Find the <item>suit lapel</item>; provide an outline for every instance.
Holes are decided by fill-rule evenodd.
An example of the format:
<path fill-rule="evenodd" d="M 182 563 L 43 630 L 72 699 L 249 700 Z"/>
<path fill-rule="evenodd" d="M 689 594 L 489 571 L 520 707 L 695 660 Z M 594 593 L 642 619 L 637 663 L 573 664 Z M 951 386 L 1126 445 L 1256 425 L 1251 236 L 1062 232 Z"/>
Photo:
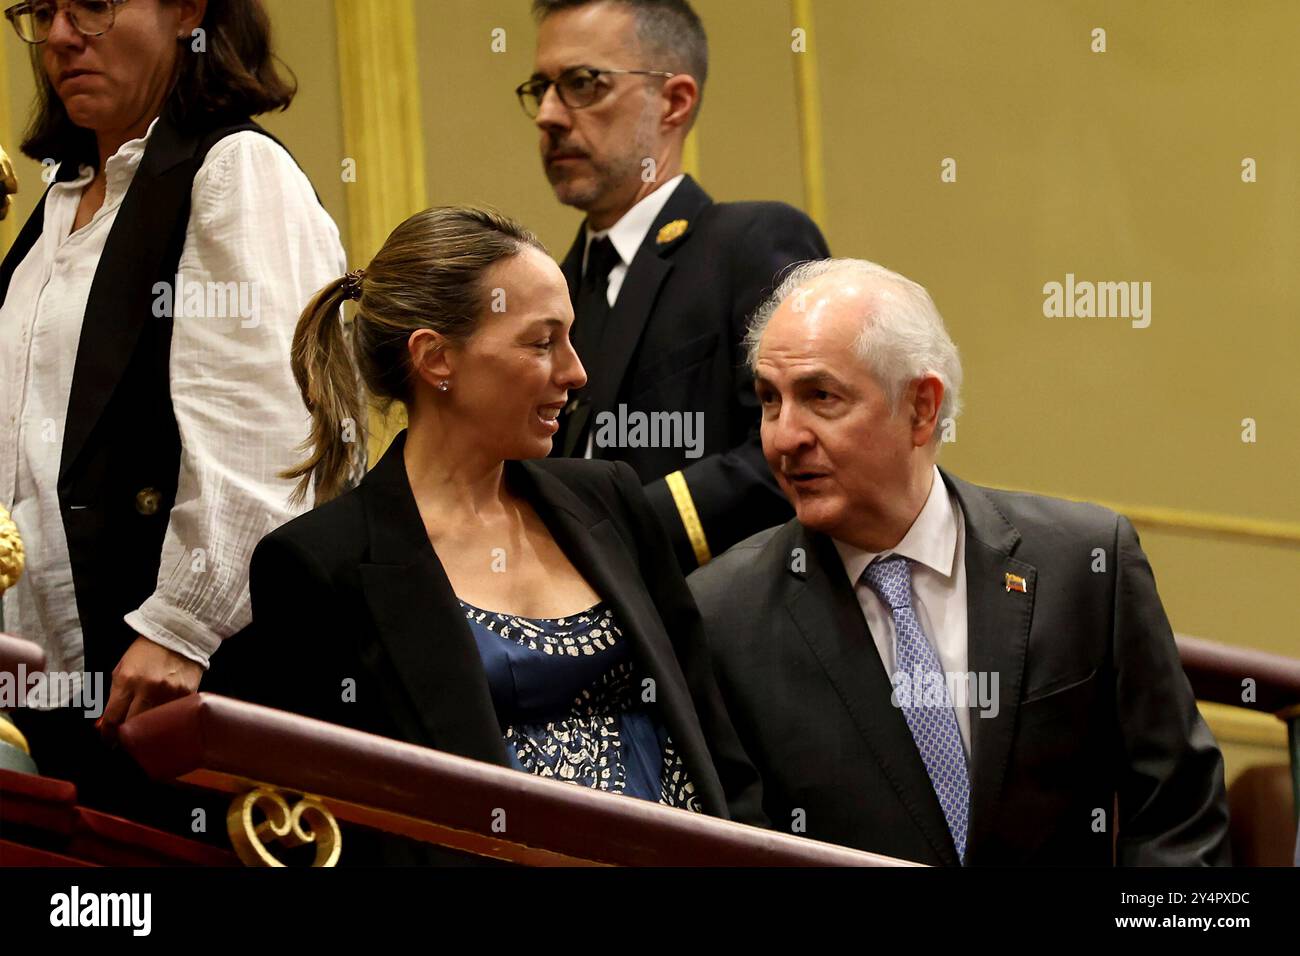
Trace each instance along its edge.
<path fill-rule="evenodd" d="M 44 223 L 46 202 L 49 191 L 48 187 L 8 251 L 0 267 L 0 307 L 4 303 L 16 268 L 25 258 L 42 235 Z"/>
<path fill-rule="evenodd" d="M 695 707 L 656 607 L 642 583 L 643 577 L 610 519 L 597 517 L 556 477 L 530 463 L 507 462 L 507 479 L 516 491 L 529 500 L 567 558 L 612 609 L 639 665 L 654 679 L 658 712 L 683 759 L 709 812 L 721 813 L 726 802 L 709 782 L 714 772 L 705 741 L 696 722 L 688 720 Z"/>
<path fill-rule="evenodd" d="M 978 708 L 969 710 L 972 741 L 971 781 L 971 816 L 966 862 L 980 862 L 975 856 L 996 818 L 1015 728 L 1036 590 L 1036 568 L 1012 557 L 1020 539 L 1019 533 L 981 489 L 940 471 L 961 506 L 966 526 L 965 559 L 968 612 L 967 624 L 968 670 L 975 674 L 998 675 L 997 716 L 982 717 Z M 1007 589 L 1008 573 L 1024 579 L 1026 592 Z"/>
<path fill-rule="evenodd" d="M 0 264 L 0 305 L 4 304 L 13 275 L 17 267 L 31 250 L 43 232 L 45 207 L 49 192 L 47 188 Z M 87 138 L 82 144 L 86 149 L 75 149 L 61 160 L 54 178 L 57 183 L 71 182 L 79 177 L 81 165 L 94 165 L 97 161 L 97 152 L 93 136 L 86 130 Z"/>
<path fill-rule="evenodd" d="M 579 393 L 571 398 L 560 418 L 560 429 L 554 440 L 550 457 L 575 457 L 577 445 L 583 435 L 590 408 L 585 399 L 585 388 L 583 393 Z M 560 267 L 567 283 L 571 302 L 576 310 L 586 243 L 586 228 L 585 223 L 578 231 L 576 238 Z"/>
<path fill-rule="evenodd" d="M 582 265 L 585 248 L 586 229 L 585 224 L 578 231 L 577 236 L 560 266 L 567 283 L 570 295 L 570 301 L 576 304 L 578 287 L 581 277 Z"/>
<path fill-rule="evenodd" d="M 389 656 L 418 724 L 404 729 L 430 746 L 476 759 L 508 766 L 498 720 L 476 642 L 441 563 L 430 544 L 406 474 L 402 453 L 406 435 L 402 432 L 362 483 L 370 538 L 371 562 L 360 565 L 362 584 L 383 650 Z M 530 462 L 506 462 L 505 476 L 511 488 L 530 502 L 572 564 L 615 611 L 625 637 L 655 680 L 661 715 L 712 813 L 723 810 L 721 795 L 710 797 L 712 770 L 703 738 L 688 718 L 694 707 L 653 603 L 638 582 L 642 578 L 611 521 L 597 517 L 565 484 Z"/>
<path fill-rule="evenodd" d="M 798 565 L 787 566 L 787 571 L 794 579 L 786 604 L 793 623 L 820 664 L 828 682 L 845 707 L 881 771 L 937 855 L 948 865 L 958 865 L 955 847 L 932 784 L 901 711 L 890 701 L 894 689 L 882 663 L 860 605 L 832 543 L 825 535 L 811 534 L 795 522 L 793 548 L 802 548 L 808 570 L 798 570 Z"/>
<path fill-rule="evenodd" d="M 673 255 L 689 243 L 696 217 L 713 201 L 688 175 L 679 184 L 656 218 L 630 265 L 609 318 L 601 356 L 589 357 L 588 372 L 592 383 L 588 387 L 588 407 L 593 413 L 612 409 L 620 387 L 654 308 L 661 288 L 673 268 Z M 685 220 L 688 224 L 685 231 L 671 241 L 661 244 L 657 240 L 662 227 L 675 220 Z"/>
<path fill-rule="evenodd" d="M 499 765 L 509 765 L 478 647 L 447 576 L 430 543 L 407 477 L 402 453 L 407 433 L 401 432 L 362 483 L 370 541 L 371 562 L 360 565 L 362 585 L 380 642 L 392 664 L 418 724 L 402 728 L 414 738 L 439 749 Z"/>

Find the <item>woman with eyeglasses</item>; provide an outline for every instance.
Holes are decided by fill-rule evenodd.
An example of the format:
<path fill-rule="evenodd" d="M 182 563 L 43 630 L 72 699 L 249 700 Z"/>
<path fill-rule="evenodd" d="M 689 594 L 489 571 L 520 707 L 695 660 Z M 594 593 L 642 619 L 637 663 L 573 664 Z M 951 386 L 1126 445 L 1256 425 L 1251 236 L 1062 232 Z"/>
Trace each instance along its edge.
<path fill-rule="evenodd" d="M 289 106 L 296 90 L 273 66 L 269 20 L 260 0 L 27 0 L 4 11 L 20 39 L 32 45 L 38 97 L 22 151 L 52 165 L 52 182 L 0 267 L 0 501 L 8 505 L 27 545 L 27 574 L 3 597 L 4 627 L 43 646 L 53 680 L 14 715 L 43 774 L 77 782 L 79 802 L 188 832 L 189 809 L 169 806 L 121 751 L 107 746 L 123 720 L 196 689 L 213 653 L 250 620 L 246 567 L 258 539 L 304 508 L 290 503 L 291 484 L 280 477 L 309 428 L 289 367 L 290 342 L 302 302 L 344 266 L 338 231 L 290 154 L 249 117 Z"/>
<path fill-rule="evenodd" d="M 751 823 L 763 823 L 758 780 L 722 707 L 695 606 L 667 539 L 631 467 L 619 462 L 548 459 L 560 409 L 587 378 L 569 338 L 573 312 L 564 275 L 530 231 L 495 212 L 446 206 L 419 213 L 398 226 L 367 268 L 330 283 L 303 314 L 294 343 L 293 367 L 314 420 L 309 456 L 293 473 L 328 502 L 266 536 L 252 558 L 253 627 L 233 640 L 216 662 L 216 687 L 270 706 L 572 784 Z M 404 403 L 410 423 L 358 486 L 340 495 L 364 446 L 357 428 L 367 407 L 358 379 L 369 399 Z M 388 843 L 379 862 L 429 862 L 428 851 Z M 336 315 L 346 298 L 360 300 L 350 336 Z"/>

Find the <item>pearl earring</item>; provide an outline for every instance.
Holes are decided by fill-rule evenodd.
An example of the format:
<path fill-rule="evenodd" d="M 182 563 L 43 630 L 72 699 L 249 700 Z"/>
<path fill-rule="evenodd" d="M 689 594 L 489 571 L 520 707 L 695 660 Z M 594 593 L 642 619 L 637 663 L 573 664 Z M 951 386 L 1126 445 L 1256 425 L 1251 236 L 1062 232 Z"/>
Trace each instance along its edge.
<path fill-rule="evenodd" d="M 439 383 L 437 387 L 438 391 L 445 393 L 449 390 L 449 386 L 448 382 L 444 380 Z"/>

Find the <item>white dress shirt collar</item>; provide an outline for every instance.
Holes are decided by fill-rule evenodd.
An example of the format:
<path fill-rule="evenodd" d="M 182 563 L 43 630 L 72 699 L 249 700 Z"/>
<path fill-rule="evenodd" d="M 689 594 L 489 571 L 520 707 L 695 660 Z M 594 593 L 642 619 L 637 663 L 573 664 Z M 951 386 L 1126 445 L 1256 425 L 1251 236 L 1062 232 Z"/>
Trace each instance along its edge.
<path fill-rule="evenodd" d="M 833 540 L 852 584 L 856 585 L 867 566 L 881 555 L 897 554 L 930 568 L 946 578 L 952 577 L 958 540 L 959 510 L 955 505 L 936 465 L 933 469 L 931 489 L 925 504 L 910 528 L 898 545 L 883 552 L 872 553 L 838 540 Z"/>
<path fill-rule="evenodd" d="M 624 266 L 630 265 L 656 219 L 686 174 L 679 174 L 639 201 L 610 228 L 595 232 L 587 229 L 583 263 L 585 272 L 586 257 L 592 242 L 596 239 L 608 236 Z"/>

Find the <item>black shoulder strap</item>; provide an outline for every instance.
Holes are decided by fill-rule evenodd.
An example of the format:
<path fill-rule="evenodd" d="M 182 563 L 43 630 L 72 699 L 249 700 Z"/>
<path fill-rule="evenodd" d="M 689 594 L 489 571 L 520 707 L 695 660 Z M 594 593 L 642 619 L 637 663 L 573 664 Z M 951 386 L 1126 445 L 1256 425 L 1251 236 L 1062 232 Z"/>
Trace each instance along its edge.
<path fill-rule="evenodd" d="M 18 266 L 33 248 L 43 231 L 45 205 L 49 190 L 49 186 L 0 263 L 0 308 L 4 304 L 13 274 Z M 226 137 L 242 131 L 254 131 L 266 136 L 279 145 L 297 162 L 292 153 L 279 139 L 251 119 L 247 119 L 214 129 L 202 139 L 194 153 L 191 180 L 205 160 L 208 153 L 217 143 Z M 318 203 L 320 198 L 316 192 Z"/>
<path fill-rule="evenodd" d="M 0 307 L 3 306 L 14 271 L 34 246 L 43 231 L 44 210 L 49 188 L 47 188 L 36 207 L 22 228 L 0 264 Z"/>

